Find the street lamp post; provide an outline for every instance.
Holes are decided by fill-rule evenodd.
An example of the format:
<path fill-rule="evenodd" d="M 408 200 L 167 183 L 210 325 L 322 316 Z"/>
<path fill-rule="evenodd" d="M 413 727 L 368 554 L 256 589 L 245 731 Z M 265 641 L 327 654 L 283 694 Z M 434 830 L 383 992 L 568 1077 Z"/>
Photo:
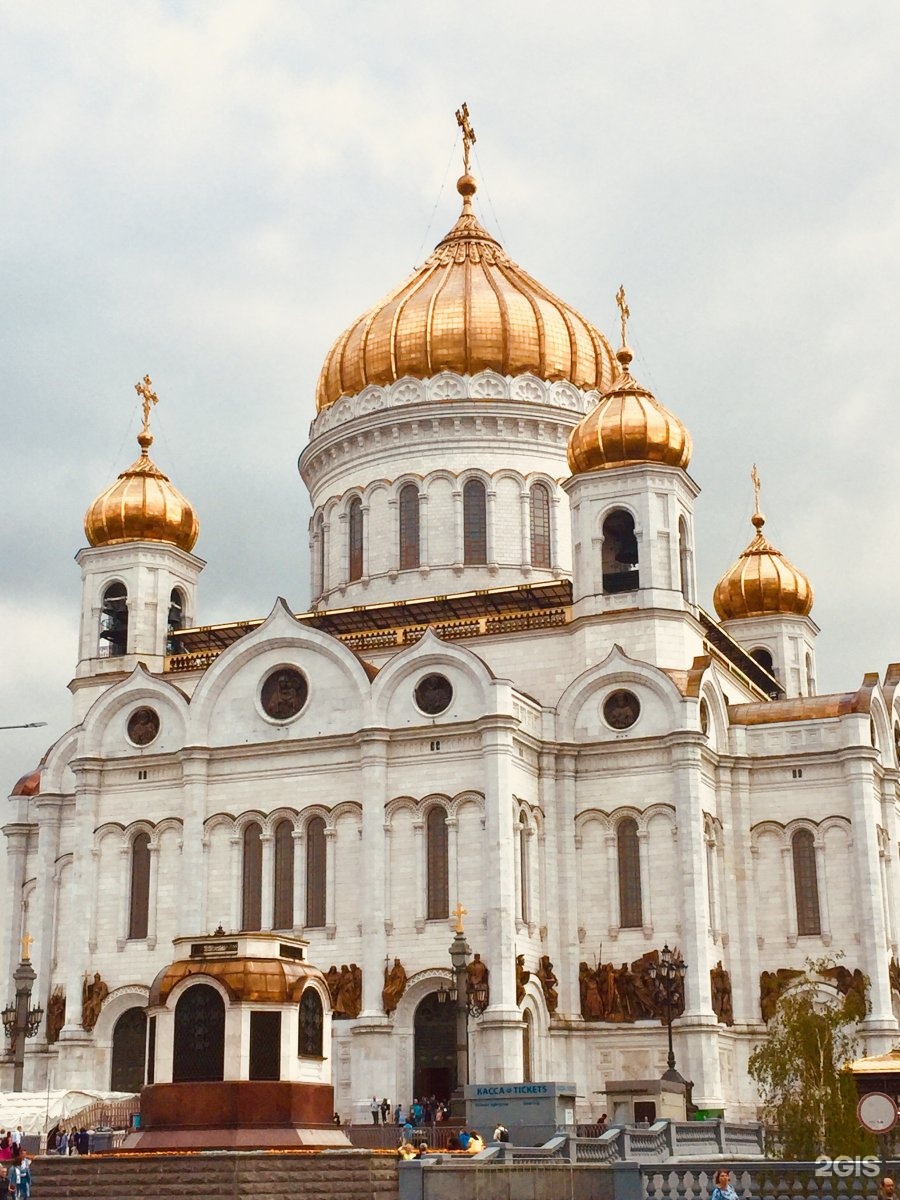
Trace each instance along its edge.
<path fill-rule="evenodd" d="M 45 721 L 37 721 L 20 724 L 6 725 L 0 725 L 0 731 L 5 730 L 9 730 L 35 728 L 45 727 L 48 723 Z"/>
<path fill-rule="evenodd" d="M 458 903 L 454 913 L 456 920 L 455 936 L 449 948 L 449 952 L 453 971 L 453 986 L 449 988 L 440 987 L 437 994 L 439 1003 L 454 1002 L 456 1007 L 455 1035 L 456 1039 L 456 1069 L 457 1085 L 453 1094 L 451 1106 L 453 1115 L 464 1115 L 463 1087 L 469 1082 L 469 1038 L 468 1019 L 470 1015 L 477 1017 L 484 1013 L 488 1000 L 488 988 L 486 982 L 479 982 L 470 987 L 467 971 L 471 951 L 464 934 L 462 918 L 467 911 Z"/>
<path fill-rule="evenodd" d="M 22 940 L 22 959 L 13 976 L 16 987 L 15 1003 L 10 1002 L 1 1015 L 6 1036 L 14 1040 L 14 1067 L 13 1092 L 23 1091 L 25 1039 L 36 1035 L 44 1014 L 40 1004 L 31 1009 L 30 1002 L 36 974 L 31 964 L 29 952 L 33 939 L 26 933 Z"/>
<path fill-rule="evenodd" d="M 660 994 L 665 1006 L 665 1018 L 668 1036 L 668 1068 L 662 1078 L 684 1085 L 685 1081 L 676 1069 L 672 1035 L 673 1008 L 675 999 L 686 971 L 686 965 L 676 950 L 671 950 L 666 943 L 660 954 L 659 963 L 650 965 L 649 974 L 656 980 Z"/>

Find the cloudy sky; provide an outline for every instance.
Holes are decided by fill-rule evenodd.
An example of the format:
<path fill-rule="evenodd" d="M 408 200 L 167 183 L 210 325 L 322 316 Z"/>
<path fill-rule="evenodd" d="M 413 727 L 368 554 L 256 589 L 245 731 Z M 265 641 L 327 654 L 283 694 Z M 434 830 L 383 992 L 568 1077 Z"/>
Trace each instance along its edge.
<path fill-rule="evenodd" d="M 636 374 L 692 429 L 695 445 L 697 551 L 702 599 L 750 538 L 751 463 L 760 464 L 767 535 L 810 576 L 816 590 L 820 690 L 847 690 L 900 655 L 900 633 L 893 619 L 900 582 L 898 555 L 900 211 L 900 10 L 894 3 L 608 3 L 343 3 L 0 0 L 0 394 L 4 415 L 0 552 L 0 724 L 46 719 L 48 729 L 0 733 L 0 783 L 11 784 L 67 726 L 81 588 L 76 554 L 86 505 L 137 455 L 137 379 L 149 371 L 159 392 L 153 457 L 199 510 L 202 622 L 265 615 L 279 593 L 298 611 L 308 605 L 307 499 L 295 467 L 308 430 L 318 369 L 335 335 L 417 264 L 456 218 L 460 153 L 453 110 L 466 99 L 476 128 L 481 217 L 519 263 L 605 330 L 615 333 L 615 288 L 628 288 Z"/>

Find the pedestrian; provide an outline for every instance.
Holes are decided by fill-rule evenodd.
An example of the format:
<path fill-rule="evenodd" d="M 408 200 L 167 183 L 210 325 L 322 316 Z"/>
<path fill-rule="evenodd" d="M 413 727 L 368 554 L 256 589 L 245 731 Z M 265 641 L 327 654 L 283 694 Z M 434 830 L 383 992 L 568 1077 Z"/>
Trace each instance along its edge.
<path fill-rule="evenodd" d="M 379 1125 L 380 1107 L 379 1103 L 377 1100 L 376 1096 L 373 1095 L 370 1107 L 373 1122 L 375 1125 Z"/>
<path fill-rule="evenodd" d="M 494 1130 L 493 1139 L 496 1142 L 509 1142 L 510 1138 L 508 1129 L 501 1123 L 499 1123 Z"/>
<path fill-rule="evenodd" d="M 485 1144 L 478 1131 L 470 1131 L 468 1144 L 466 1148 L 468 1153 L 472 1155 L 479 1153 L 485 1149 Z"/>
<path fill-rule="evenodd" d="M 715 1172 L 714 1179 L 714 1186 L 710 1196 L 710 1200 L 738 1200 L 736 1191 L 730 1182 L 730 1171 L 727 1169 L 720 1169 Z"/>
<path fill-rule="evenodd" d="M 390 1101 L 385 1096 L 381 1102 L 380 1108 L 382 1124 L 386 1125 L 389 1119 L 391 1107 Z"/>
<path fill-rule="evenodd" d="M 893 1178 L 885 1176 L 882 1181 L 878 1191 L 878 1200 L 896 1200 L 895 1182 Z"/>

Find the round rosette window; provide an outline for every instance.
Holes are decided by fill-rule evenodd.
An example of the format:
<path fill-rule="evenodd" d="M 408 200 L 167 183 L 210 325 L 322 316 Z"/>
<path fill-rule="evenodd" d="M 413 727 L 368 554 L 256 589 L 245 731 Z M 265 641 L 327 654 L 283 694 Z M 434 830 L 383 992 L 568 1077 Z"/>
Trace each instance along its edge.
<path fill-rule="evenodd" d="M 127 724 L 127 735 L 130 741 L 136 746 L 143 747 L 153 742 L 159 733 L 160 725 L 159 717 L 156 711 L 148 707 L 140 707 L 129 716 Z"/>
<path fill-rule="evenodd" d="M 620 731 L 627 729 L 634 725 L 638 719 L 641 709 L 640 703 L 636 695 L 629 691 L 621 689 L 613 692 L 606 698 L 603 707 L 603 715 L 606 722 L 612 729 Z"/>
<path fill-rule="evenodd" d="M 417 683 L 414 692 L 415 703 L 422 712 L 430 716 L 435 716 L 441 714 L 450 706 L 453 696 L 453 689 L 449 680 L 441 674 L 433 673 L 425 676 Z"/>
<path fill-rule="evenodd" d="M 264 713 L 274 720 L 281 721 L 289 720 L 300 712 L 307 702 L 309 689 L 307 679 L 301 671 L 291 667 L 280 667 L 267 676 L 262 686 L 260 701 Z"/>

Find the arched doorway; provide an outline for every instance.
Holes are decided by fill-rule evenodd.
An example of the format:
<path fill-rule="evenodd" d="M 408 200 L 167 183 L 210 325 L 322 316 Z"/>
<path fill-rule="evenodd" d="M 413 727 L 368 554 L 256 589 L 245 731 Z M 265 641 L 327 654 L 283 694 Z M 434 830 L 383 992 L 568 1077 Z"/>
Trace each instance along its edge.
<path fill-rule="evenodd" d="M 448 1101 L 457 1084 L 456 1061 L 456 1007 L 454 1003 L 439 1003 L 436 992 L 431 992 L 421 1001 L 416 1010 L 414 1021 L 414 1097 L 433 1096 Z"/>
<path fill-rule="evenodd" d="M 176 1004 L 174 1025 L 173 1082 L 217 1081 L 224 1079 L 224 1053 L 225 1009 L 224 1000 L 215 988 L 207 984 L 196 984 L 187 989 Z"/>
<path fill-rule="evenodd" d="M 118 1019 L 113 1030 L 110 1090 L 116 1092 L 140 1092 L 145 1080 L 146 1032 L 147 1025 L 146 1010 L 140 1006 L 127 1009 Z"/>

